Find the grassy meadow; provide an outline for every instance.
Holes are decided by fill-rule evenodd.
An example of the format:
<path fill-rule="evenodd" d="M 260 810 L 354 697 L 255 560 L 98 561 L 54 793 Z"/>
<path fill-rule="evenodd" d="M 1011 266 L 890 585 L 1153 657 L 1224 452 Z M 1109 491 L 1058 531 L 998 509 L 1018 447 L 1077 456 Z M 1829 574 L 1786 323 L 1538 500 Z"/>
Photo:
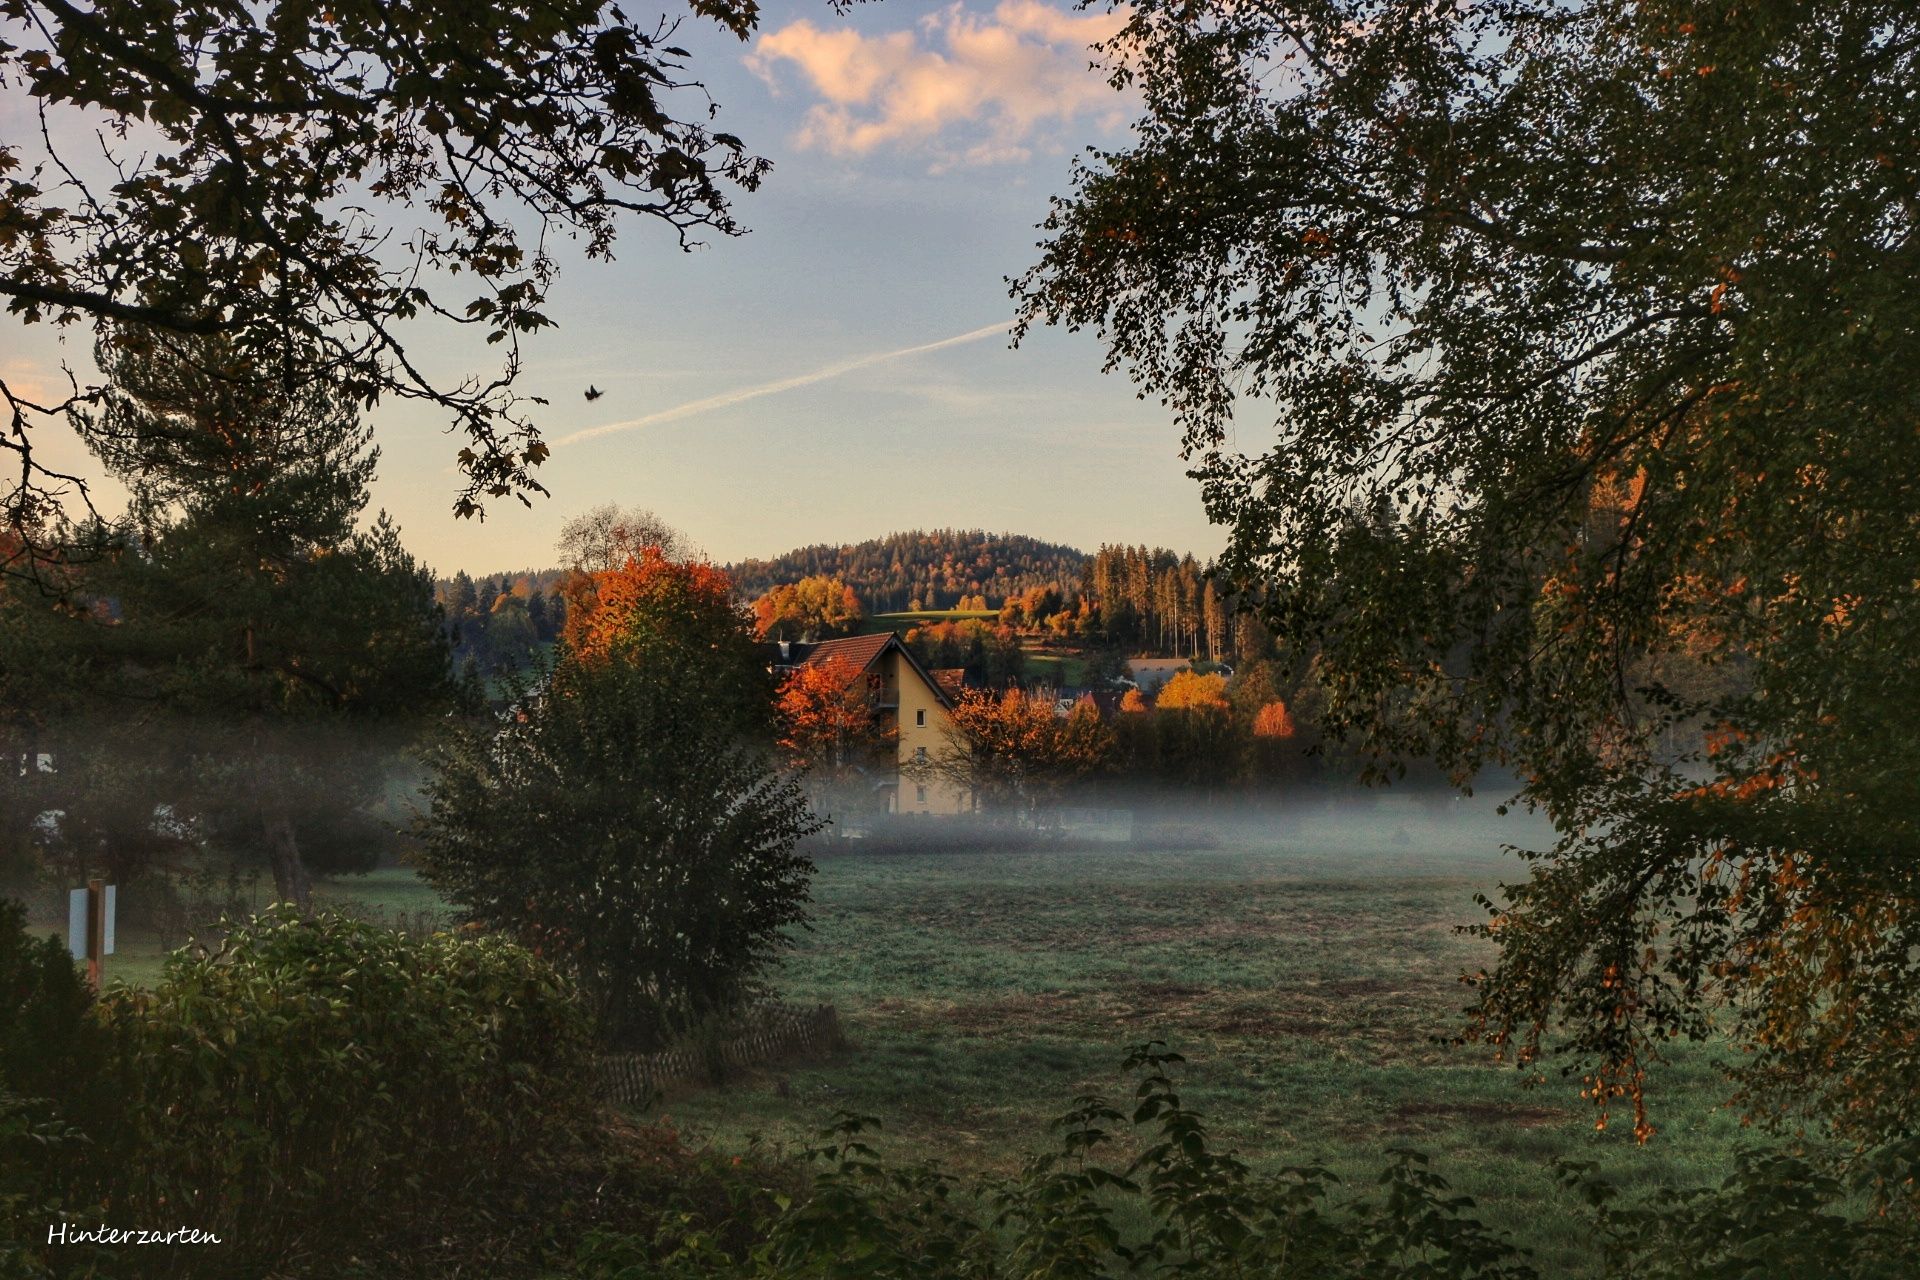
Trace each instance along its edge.
<path fill-rule="evenodd" d="M 1574 1083 L 1554 1075 L 1534 1089 L 1482 1047 L 1447 1044 L 1469 995 L 1457 979 L 1486 960 L 1485 945 L 1455 930 L 1477 916 L 1472 896 L 1520 870 L 1498 845 L 1538 834 L 1443 803 L 1423 807 L 1392 796 L 1352 808 L 1309 803 L 1236 825 L 1197 814 L 1136 829 L 1135 844 L 1037 853 L 832 853 L 819 860 L 812 930 L 801 936 L 776 982 L 783 1000 L 835 1004 L 853 1047 L 847 1054 L 755 1073 L 724 1088 L 669 1096 L 661 1109 L 689 1140 L 730 1152 L 804 1145 L 840 1108 L 880 1117 L 882 1148 L 976 1172 L 1009 1172 L 1048 1141 L 1047 1122 L 1081 1092 L 1129 1093 L 1117 1066 L 1130 1046 L 1158 1037 L 1186 1056 L 1185 1097 L 1206 1113 L 1217 1140 L 1257 1166 L 1321 1164 L 1350 1179 L 1375 1171 L 1391 1148 L 1416 1147 L 1495 1224 L 1536 1249 L 1546 1275 L 1586 1275 L 1581 1216 L 1553 1182 L 1554 1158 L 1595 1161 L 1619 1183 L 1637 1189 L 1717 1183 L 1745 1135 L 1735 1116 L 1714 1106 L 1721 1092 L 1707 1047 L 1683 1051 L 1655 1080 L 1653 1144 L 1636 1147 L 1629 1118 L 1601 1133 Z M 405 869 L 322 882 L 318 895 L 378 919 L 443 909 L 437 896 Z M 133 983 L 152 981 L 161 960 L 156 940 L 125 934 L 109 975 Z"/>
<path fill-rule="evenodd" d="M 971 620 L 992 622 L 998 619 L 997 610 L 925 610 L 872 614 L 863 619 L 855 629 L 855 634 L 878 634 L 887 630 L 902 635 L 916 627 L 938 623 Z"/>
<path fill-rule="evenodd" d="M 820 863 L 813 931 L 801 940 L 779 983 L 786 999 L 835 1003 L 854 1046 L 844 1057 L 764 1073 L 726 1088 L 667 1099 L 664 1110 L 687 1134 L 724 1150 L 802 1143 L 839 1108 L 881 1117 L 883 1148 L 965 1169 L 1010 1171 L 1047 1139 L 1046 1122 L 1080 1092 L 1129 1093 L 1117 1066 L 1129 1045 L 1160 1037 L 1186 1056 L 1187 1100 L 1207 1114 L 1217 1139 L 1258 1166 L 1321 1164 L 1349 1177 L 1370 1173 L 1393 1147 L 1423 1149 L 1457 1189 L 1478 1199 L 1486 1219 L 1540 1250 L 1547 1275 L 1582 1275 L 1583 1222 L 1553 1182 L 1555 1157 L 1595 1161 L 1621 1184 L 1640 1189 L 1717 1183 L 1743 1133 L 1736 1117 L 1713 1106 L 1719 1087 L 1705 1049 L 1682 1053 L 1657 1081 L 1654 1143 L 1636 1147 L 1629 1118 L 1601 1133 L 1574 1083 L 1555 1076 L 1532 1090 L 1481 1047 L 1444 1044 L 1468 998 L 1457 977 L 1484 961 L 1482 945 L 1454 930 L 1475 916 L 1472 894 L 1515 872 L 1491 827 L 1390 807 L 1352 814 L 1312 809 L 1224 839 L 1202 822 L 1165 831 L 1166 846 L 1032 854 L 831 855 Z"/>

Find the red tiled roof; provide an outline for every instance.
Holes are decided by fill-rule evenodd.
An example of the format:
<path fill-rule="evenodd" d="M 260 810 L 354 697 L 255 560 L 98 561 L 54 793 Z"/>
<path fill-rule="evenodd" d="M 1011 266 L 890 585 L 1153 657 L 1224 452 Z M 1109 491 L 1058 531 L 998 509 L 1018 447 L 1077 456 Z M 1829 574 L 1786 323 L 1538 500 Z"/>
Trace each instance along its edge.
<path fill-rule="evenodd" d="M 937 687 L 941 689 L 951 699 L 957 699 L 964 690 L 965 684 L 965 668 L 952 668 L 933 670 L 931 674 Z"/>
<path fill-rule="evenodd" d="M 870 635 L 824 641 L 814 645 L 805 658 L 803 666 L 822 666 L 838 662 L 850 663 L 852 673 L 863 672 L 888 646 L 896 638 L 891 631 Z"/>
<path fill-rule="evenodd" d="M 959 690 L 947 688 L 944 683 L 931 677 L 892 631 L 879 634 L 824 641 L 814 645 L 804 658 L 802 666 L 822 666 L 832 663 L 845 663 L 850 677 L 863 673 L 890 647 L 897 647 L 905 660 L 934 691 L 943 704 L 951 707 Z"/>

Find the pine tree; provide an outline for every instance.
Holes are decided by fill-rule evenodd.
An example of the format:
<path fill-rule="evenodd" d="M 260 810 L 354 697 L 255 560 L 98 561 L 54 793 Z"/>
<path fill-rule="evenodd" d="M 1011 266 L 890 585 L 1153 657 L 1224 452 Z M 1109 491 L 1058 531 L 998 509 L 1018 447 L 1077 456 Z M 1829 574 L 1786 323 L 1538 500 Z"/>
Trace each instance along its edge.
<path fill-rule="evenodd" d="M 118 714 L 174 727 L 170 751 L 191 762 L 192 790 L 151 798 L 198 823 L 199 833 L 239 851 L 264 853 L 280 898 L 304 903 L 311 883 L 304 849 L 326 849 L 329 860 L 364 861 L 374 831 L 363 813 L 378 796 L 389 737 L 454 697 L 444 620 L 429 576 L 410 558 L 384 513 L 367 530 L 357 528 L 378 456 L 352 408 L 311 387 L 290 398 L 212 339 L 185 341 L 122 330 L 102 343 L 98 358 L 114 389 L 103 410 L 80 425 L 87 444 L 130 493 L 129 517 L 113 536 L 118 553 L 94 573 L 91 585 L 112 615 L 110 624 L 75 622 L 72 640 L 99 682 L 96 694 Z"/>

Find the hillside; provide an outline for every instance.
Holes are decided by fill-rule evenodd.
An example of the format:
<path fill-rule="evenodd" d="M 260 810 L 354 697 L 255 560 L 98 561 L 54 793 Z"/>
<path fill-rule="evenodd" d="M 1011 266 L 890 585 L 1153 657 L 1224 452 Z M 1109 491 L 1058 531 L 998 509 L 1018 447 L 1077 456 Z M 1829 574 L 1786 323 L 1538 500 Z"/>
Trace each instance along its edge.
<path fill-rule="evenodd" d="M 770 559 L 751 559 L 726 567 L 741 595 L 751 599 L 773 586 L 820 574 L 840 579 L 854 589 L 870 612 L 955 608 L 962 600 L 984 595 L 988 607 L 997 608 L 1007 596 L 1050 585 L 1077 591 L 1090 556 L 1080 550 L 1019 535 L 945 529 L 898 533 L 852 545 L 809 545 Z"/>

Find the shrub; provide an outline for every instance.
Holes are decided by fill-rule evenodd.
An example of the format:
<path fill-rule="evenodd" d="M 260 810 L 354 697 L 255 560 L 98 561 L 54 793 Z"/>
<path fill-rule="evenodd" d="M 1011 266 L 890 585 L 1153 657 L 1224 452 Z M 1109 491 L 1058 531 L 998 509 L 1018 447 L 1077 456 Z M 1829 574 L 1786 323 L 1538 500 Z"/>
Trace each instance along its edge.
<path fill-rule="evenodd" d="M 1743 1280 L 1760 1275 L 1772 1280 L 1897 1280 L 1913 1276 L 1920 1246 L 1915 1217 L 1920 1173 L 1920 1140 L 1905 1139 L 1862 1154 L 1843 1175 L 1824 1169 L 1793 1153 L 1744 1151 L 1720 1187 L 1675 1190 L 1653 1203 L 1622 1204 L 1613 1186 L 1593 1176 L 1589 1165 L 1563 1161 L 1562 1180 L 1589 1203 L 1594 1219 L 1593 1241 L 1606 1276 L 1650 1280 Z"/>
<path fill-rule="evenodd" d="M 122 1037 L 120 1063 L 127 1118 L 113 1178 L 117 1213 L 132 1223 L 183 1222 L 223 1238 L 222 1265 L 258 1275 L 309 1256 L 341 1259 L 414 1227 L 431 1230 L 453 1207 L 478 1201 L 587 1128 L 591 1063 L 587 1020 L 566 983 L 549 966 L 513 943 L 480 935 L 403 936 L 330 913 L 307 919 L 280 907 L 231 932 L 217 949 L 190 947 L 174 954 L 155 990 L 112 992 L 104 1006 Z"/>
<path fill-rule="evenodd" d="M 66 1124 L 48 1116 L 44 1102 L 24 1100 L 0 1089 L 0 1224 L 7 1224 L 0 1232 L 0 1276 L 35 1278 L 52 1275 L 41 1227 L 69 1216 L 59 1196 L 66 1181 L 61 1167 L 71 1165 L 82 1136 Z"/>
<path fill-rule="evenodd" d="M 502 931 L 568 966 L 592 1002 L 603 1036 L 617 1045 L 648 1049 L 753 999 L 793 928 L 803 922 L 812 865 L 795 847 L 820 828 L 798 784 L 773 772 L 763 752 L 744 746 L 710 693 L 711 673 L 613 660 L 591 663 L 567 659 L 538 693 L 524 696 L 511 715 L 451 739 L 432 754 L 428 813 L 421 824 L 424 876 L 474 922 Z"/>
<path fill-rule="evenodd" d="M 1099 1096 L 1083 1096 L 1053 1125 L 1060 1142 L 1013 1179 L 970 1185 L 928 1162 L 896 1167 L 879 1157 L 863 1137 L 872 1119 L 843 1114 L 810 1156 L 816 1170 L 810 1189 L 771 1217 L 758 1244 L 731 1252 L 696 1223 L 678 1240 L 594 1234 L 583 1241 L 574 1261 L 582 1280 L 740 1276 L 771 1280 L 883 1278 L 910 1275 L 922 1280 L 961 1280 L 1004 1275 L 1040 1280 L 1071 1280 L 1125 1274 L 1241 1277 L 1245 1280 L 1535 1280 L 1522 1251 L 1475 1220 L 1470 1199 L 1454 1195 L 1416 1152 L 1395 1153 L 1372 1195 L 1343 1195 L 1332 1173 L 1309 1167 L 1258 1176 L 1234 1156 L 1213 1149 L 1200 1116 L 1183 1105 L 1167 1069 L 1181 1058 L 1149 1044 L 1126 1060 L 1140 1078 L 1130 1115 Z M 1112 1137 L 1131 1120 L 1147 1140 L 1139 1157 L 1117 1169 L 1099 1162 Z"/>
<path fill-rule="evenodd" d="M 26 929 L 24 910 L 18 902 L 0 898 L 0 1089 L 22 1098 L 61 1102 L 71 1099 L 79 1086 L 97 1073 L 104 1053 L 105 1033 L 91 1016 L 92 994 L 61 941 L 52 936 L 35 939 Z"/>
<path fill-rule="evenodd" d="M 1330 1171 L 1312 1166 L 1260 1172 L 1213 1146 L 1201 1116 L 1184 1105 L 1168 1072 L 1181 1059 L 1154 1043 L 1127 1058 L 1139 1080 L 1130 1109 L 1096 1095 L 1082 1096 L 1052 1126 L 1058 1141 L 1011 1179 L 963 1181 L 929 1163 L 893 1164 L 879 1157 L 865 1137 L 872 1119 L 843 1114 L 809 1155 L 815 1171 L 807 1191 L 760 1210 L 762 1230 L 752 1243 L 724 1240 L 698 1215 L 667 1216 L 651 1234 L 589 1233 L 576 1248 L 572 1273 L 584 1280 L 854 1280 L 860 1278 L 1082 1280 L 1126 1274 L 1300 1280 L 1538 1280 L 1526 1252 L 1478 1220 L 1473 1199 L 1455 1194 L 1419 1152 L 1394 1150 L 1369 1187 L 1348 1190 Z M 1913 1211 L 1918 1144 L 1869 1153 L 1843 1178 L 1792 1155 L 1748 1153 L 1721 1188 L 1659 1192 L 1630 1206 L 1582 1166 L 1564 1166 L 1565 1181 L 1578 1194 L 1541 1209 L 1578 1219 L 1583 1198 L 1592 1215 L 1592 1257 L 1604 1276 L 1651 1280 L 1887 1280 L 1911 1275 L 1920 1249 Z M 1140 1154 L 1122 1165 L 1103 1160 L 1128 1127 L 1142 1140 Z"/>
<path fill-rule="evenodd" d="M 95 1149 L 76 1120 L 94 1133 L 110 1133 L 115 1119 L 115 1095 L 109 1076 L 111 1037 L 93 1013 L 92 993 L 57 937 L 34 938 L 25 927 L 25 912 L 17 902 L 0 899 L 0 1222 L 8 1225 L 0 1237 L 0 1275 L 46 1275 L 46 1241 L 37 1232 L 65 1216 L 89 1216 L 97 1210 L 85 1193 Z"/>

